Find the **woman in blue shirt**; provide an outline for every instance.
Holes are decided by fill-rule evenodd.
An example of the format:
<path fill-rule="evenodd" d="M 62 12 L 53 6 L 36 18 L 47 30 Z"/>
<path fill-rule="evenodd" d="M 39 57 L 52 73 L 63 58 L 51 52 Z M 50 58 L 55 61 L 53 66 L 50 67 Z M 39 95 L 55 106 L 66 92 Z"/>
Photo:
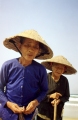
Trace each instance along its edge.
<path fill-rule="evenodd" d="M 17 35 L 10 38 L 5 39 L 3 43 L 6 48 L 12 49 L 18 52 L 20 52 L 21 56 L 20 58 L 16 58 L 6 61 L 2 66 L 0 73 L 0 118 L 2 118 L 2 120 L 15 120 L 19 119 L 18 115 L 22 113 L 24 120 L 31 120 L 34 112 L 36 108 L 43 99 L 45 96 L 48 89 L 47 76 L 46 69 L 39 63 L 34 60 L 34 58 L 39 59 L 44 59 L 51 58 L 53 54 L 52 50 L 50 48 L 37 32 L 34 30 L 27 30 L 29 31 L 25 31 Z M 5 87 L 5 92 L 4 90 Z"/>

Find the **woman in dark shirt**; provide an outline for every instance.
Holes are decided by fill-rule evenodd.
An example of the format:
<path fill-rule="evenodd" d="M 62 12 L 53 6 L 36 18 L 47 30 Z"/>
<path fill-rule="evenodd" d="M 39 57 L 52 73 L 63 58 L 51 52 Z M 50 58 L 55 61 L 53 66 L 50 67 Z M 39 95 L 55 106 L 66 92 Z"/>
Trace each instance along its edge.
<path fill-rule="evenodd" d="M 48 69 L 53 71 L 49 73 L 48 74 L 48 85 L 49 91 L 48 89 L 47 95 L 43 101 L 42 101 L 38 107 L 38 111 L 39 111 L 37 118 L 37 120 L 53 120 L 54 114 L 54 104 L 56 99 L 57 109 L 57 120 L 62 120 L 62 111 L 64 107 L 65 101 L 66 103 L 69 99 L 70 95 L 69 84 L 68 79 L 64 76 L 61 74 L 71 74 L 76 73 L 76 71 L 73 67 L 67 60 L 67 59 L 62 56 L 55 56 L 57 57 L 53 57 L 52 59 L 47 60 L 44 62 L 41 63 Z"/>

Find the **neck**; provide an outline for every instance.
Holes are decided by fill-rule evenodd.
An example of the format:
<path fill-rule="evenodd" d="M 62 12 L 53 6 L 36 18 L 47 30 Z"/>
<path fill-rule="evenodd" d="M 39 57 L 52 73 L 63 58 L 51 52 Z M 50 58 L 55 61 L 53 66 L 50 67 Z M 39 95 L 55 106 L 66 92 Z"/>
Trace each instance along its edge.
<path fill-rule="evenodd" d="M 20 57 L 19 59 L 19 63 L 23 65 L 23 66 L 27 66 L 31 64 L 32 62 L 33 61 L 29 61 L 24 58 L 25 57 Z"/>
<path fill-rule="evenodd" d="M 52 72 L 52 77 L 54 81 L 59 81 L 60 77 L 61 76 L 57 76 L 53 73 Z"/>

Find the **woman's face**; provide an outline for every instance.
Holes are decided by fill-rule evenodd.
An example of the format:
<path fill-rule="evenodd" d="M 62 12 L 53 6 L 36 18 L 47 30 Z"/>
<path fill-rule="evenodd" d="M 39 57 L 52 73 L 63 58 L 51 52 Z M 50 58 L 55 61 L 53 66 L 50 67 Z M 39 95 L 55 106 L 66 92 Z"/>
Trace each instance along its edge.
<path fill-rule="evenodd" d="M 26 60 L 33 60 L 37 55 L 39 51 L 39 42 L 35 41 L 36 40 L 28 39 L 26 37 L 26 40 L 25 38 L 23 42 L 20 46 L 20 50 L 23 56 Z"/>
<path fill-rule="evenodd" d="M 53 74 L 57 75 L 55 76 L 60 76 L 64 73 L 65 69 L 65 66 L 60 64 L 53 63 L 52 66 L 52 70 Z"/>

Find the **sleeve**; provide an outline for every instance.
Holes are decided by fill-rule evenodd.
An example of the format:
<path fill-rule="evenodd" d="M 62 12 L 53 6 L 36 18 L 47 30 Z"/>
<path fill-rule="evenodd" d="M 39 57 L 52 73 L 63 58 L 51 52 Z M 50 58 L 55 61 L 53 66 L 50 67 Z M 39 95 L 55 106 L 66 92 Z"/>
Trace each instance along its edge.
<path fill-rule="evenodd" d="M 67 78 L 66 77 L 66 82 L 65 84 L 63 83 L 65 85 L 66 84 L 65 91 L 64 95 L 59 99 L 64 103 L 68 101 L 69 101 L 70 94 L 69 83 Z"/>
<path fill-rule="evenodd" d="M 47 72 L 45 68 L 44 67 L 41 71 L 41 75 L 40 84 L 40 92 L 37 98 L 38 102 L 40 103 L 45 97 L 47 93 L 48 89 L 48 83 Z"/>
<path fill-rule="evenodd" d="M 5 105 L 8 100 L 5 94 L 4 90 L 6 86 L 8 78 L 7 68 L 5 64 L 4 63 L 0 71 L 0 102 L 2 106 L 6 106 Z"/>

